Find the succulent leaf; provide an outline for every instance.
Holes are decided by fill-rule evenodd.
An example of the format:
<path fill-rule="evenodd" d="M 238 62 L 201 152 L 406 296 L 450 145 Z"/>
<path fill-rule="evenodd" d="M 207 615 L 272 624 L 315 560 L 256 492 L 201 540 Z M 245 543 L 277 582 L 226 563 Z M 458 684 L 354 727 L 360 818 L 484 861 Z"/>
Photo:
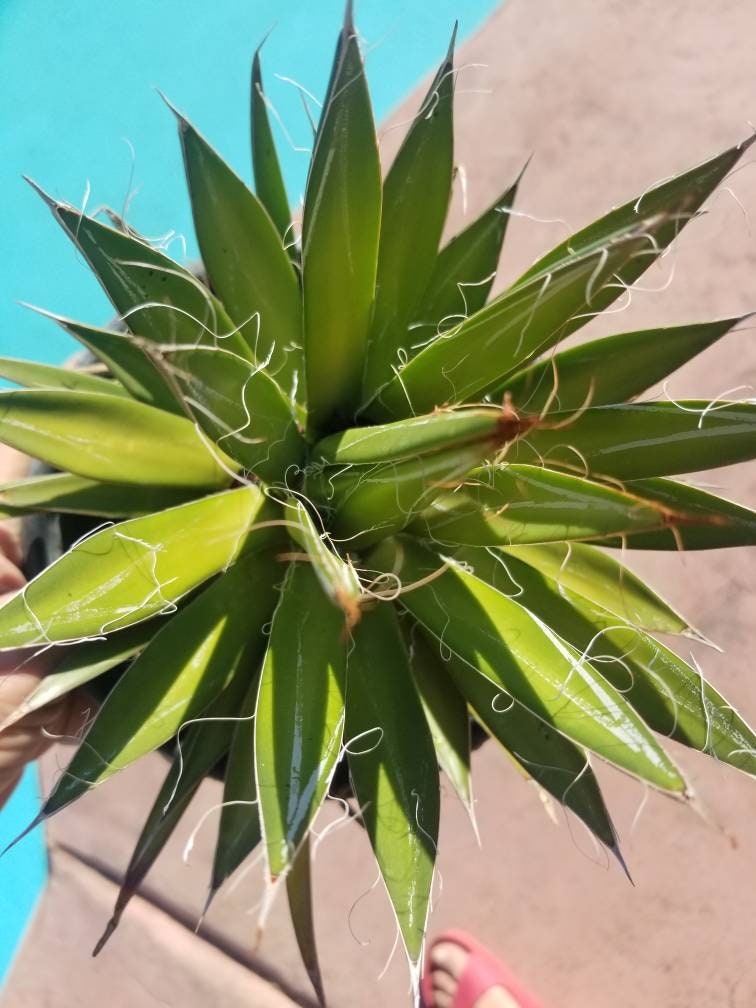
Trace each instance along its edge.
<path fill-rule="evenodd" d="M 244 338 L 255 362 L 266 362 L 266 371 L 288 392 L 295 387 L 302 364 L 301 332 L 302 310 L 298 281 L 292 265 L 274 225 L 260 201 L 185 118 L 178 116 L 179 129 L 198 242 L 210 284 Z"/>
<path fill-rule="evenodd" d="M 413 681 L 409 661 L 395 613 L 385 604 L 366 614 L 354 632 L 354 647 L 349 656 L 346 735 L 350 773 L 357 802 L 399 925 L 409 959 L 416 964 L 421 954 L 429 905 L 437 845 L 440 803 L 437 765 L 434 746 Z"/>
<path fill-rule="evenodd" d="M 205 717 L 208 708 L 244 667 L 248 671 L 264 641 L 259 631 L 273 610 L 276 561 L 270 553 L 256 553 L 233 565 L 162 627 L 121 678 L 104 703 L 79 748 L 45 804 L 44 816 L 52 815 L 96 785 L 171 739 L 184 725 Z"/>
<path fill-rule="evenodd" d="M 254 53 L 251 81 L 251 127 L 252 161 L 256 194 L 276 227 L 284 246 L 290 246 L 290 257 L 294 251 L 294 239 L 288 199 L 269 120 L 267 103 L 263 86 L 260 56 L 260 46 Z"/>
<path fill-rule="evenodd" d="M 381 209 L 380 165 L 373 118 L 363 64 L 354 27 L 348 17 L 339 39 L 330 84 L 319 126 L 306 189 L 303 218 L 302 263 L 306 387 L 310 431 L 320 433 L 349 418 L 358 403 L 374 294 Z"/>
<path fill-rule="evenodd" d="M 27 388 L 55 390 L 85 391 L 114 396 L 128 396 L 126 390 L 116 381 L 78 370 L 63 368 L 0 356 L 0 377 Z"/>
<path fill-rule="evenodd" d="M 30 511 L 39 510 L 114 518 L 148 514 L 186 502 L 197 494 L 197 490 L 139 484 L 113 484 L 103 483 L 65 472 L 31 477 L 0 485 L 0 507 L 7 507 L 14 511 Z"/>
<path fill-rule="evenodd" d="M 274 522 L 279 512 L 258 488 L 251 486 L 206 497 L 147 516 L 135 518 L 98 531 L 79 542 L 0 607 L 0 639 L 3 649 L 77 640 L 113 632 L 172 609 L 182 596 L 235 561 L 244 552 L 267 545 L 276 532 L 267 526 Z"/>
<path fill-rule="evenodd" d="M 448 52 L 438 69 L 384 181 L 376 285 L 375 307 L 369 342 L 363 392 L 367 399 L 392 376 L 392 368 L 397 362 L 397 352 L 410 346 L 408 327 L 414 319 L 425 290 L 432 277 L 450 198 L 453 166 L 453 101 L 454 79 L 453 56 L 456 33 L 455 26 Z"/>
<path fill-rule="evenodd" d="M 346 639 L 344 615 L 330 602 L 309 565 L 293 563 L 287 571 L 273 619 L 262 671 L 255 720 L 255 764 L 261 823 L 271 882 L 289 870 L 325 798 L 341 747 L 344 722 Z"/>

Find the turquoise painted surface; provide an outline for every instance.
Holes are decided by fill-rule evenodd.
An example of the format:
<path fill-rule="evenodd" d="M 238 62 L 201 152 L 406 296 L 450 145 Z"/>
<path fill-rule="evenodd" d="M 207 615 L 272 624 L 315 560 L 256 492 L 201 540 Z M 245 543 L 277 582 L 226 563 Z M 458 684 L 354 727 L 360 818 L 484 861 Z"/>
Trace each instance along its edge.
<path fill-rule="evenodd" d="M 77 346 L 56 327 L 15 304 L 20 299 L 91 322 L 103 323 L 112 316 L 106 299 L 42 203 L 20 177 L 28 173 L 55 196 L 81 206 L 87 191 L 89 211 L 105 203 L 121 211 L 126 203 L 129 222 L 149 237 L 172 231 L 185 236 L 187 255 L 196 255 L 174 123 L 153 88 L 160 87 L 205 134 L 244 178 L 250 177 L 247 105 L 251 51 L 272 27 L 263 52 L 266 89 L 287 131 L 276 127 L 291 202 L 298 202 L 304 187 L 308 155 L 310 130 L 297 88 L 276 75 L 295 79 L 317 96 L 323 93 L 343 7 L 342 0 L 265 0 L 133 0 L 96 4 L 88 0 L 0 0 L 0 129 L 3 139 L 0 179 L 3 201 L 0 354 L 61 362 Z M 498 5 L 490 0 L 356 0 L 356 21 L 364 42 L 376 117 L 379 121 L 444 54 L 455 17 L 459 17 L 462 38 Z M 0 984 L 44 883 L 45 859 L 42 831 L 37 829 L 0 862 Z M 31 767 L 9 805 L 0 814 L 0 844 L 5 842 L 31 821 L 38 804 L 36 773 Z M 184 256 L 179 240 L 171 248 L 173 256 Z"/>
<path fill-rule="evenodd" d="M 10 965 L 14 951 L 26 928 L 39 898 L 46 877 L 47 865 L 43 831 L 37 830 L 5 855 L 0 866 L 0 986 Z M 4 843 L 28 823 L 37 810 L 39 799 L 39 787 L 36 767 L 30 766 L 7 805 L 0 812 L 0 843 Z"/>
<path fill-rule="evenodd" d="M 175 124 L 153 88 L 160 87 L 206 135 L 243 177 L 249 178 L 248 101 L 250 53 L 272 27 L 263 51 L 266 86 L 292 141 L 278 133 L 290 195 L 295 203 L 304 188 L 307 159 L 311 135 L 297 88 L 274 75 L 294 78 L 317 96 L 324 91 L 343 0 L 215 0 L 206 6 L 194 0 L 131 0 L 127 3 L 94 4 L 89 0 L 2 0 L 0 7 L 0 86 L 4 98 L 0 112 L 4 149 L 0 165 L 0 190 L 4 195 L 2 292 L 0 299 L 0 353 L 58 362 L 75 346 L 60 330 L 14 304 L 20 299 L 96 323 L 109 319 L 108 303 L 38 198 L 20 178 L 27 173 L 54 195 L 81 206 L 86 191 L 90 210 L 104 203 L 120 210 L 131 193 L 127 216 L 137 229 L 151 237 L 173 230 L 186 236 L 189 256 L 195 252 Z M 444 55 L 455 16 L 459 16 L 461 33 L 469 32 L 497 5 L 491 0 L 357 0 L 356 21 L 366 45 L 368 71 L 378 120 Z M 171 254 L 183 254 L 177 241 Z"/>

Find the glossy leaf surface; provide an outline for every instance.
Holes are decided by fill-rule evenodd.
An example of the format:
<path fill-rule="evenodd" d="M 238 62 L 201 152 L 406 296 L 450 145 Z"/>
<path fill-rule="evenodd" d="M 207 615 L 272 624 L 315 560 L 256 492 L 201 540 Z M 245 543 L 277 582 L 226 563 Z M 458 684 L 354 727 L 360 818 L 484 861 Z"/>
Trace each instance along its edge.
<path fill-rule="evenodd" d="M 268 528 L 253 530 L 255 523 L 273 520 L 278 512 L 257 487 L 249 487 L 211 496 L 148 516 L 131 519 L 95 533 L 75 545 L 0 608 L 0 649 L 88 638 L 124 628 L 162 612 L 171 611 L 177 599 L 234 561 L 244 550 L 264 546 L 275 534 Z"/>
<path fill-rule="evenodd" d="M 192 423 L 185 419 L 128 399 L 79 391 L 24 390 L 0 392 L 0 440 L 53 466 L 98 481 L 128 484 L 194 488 L 207 490 L 218 489 L 231 481 L 228 463 L 221 449 L 213 449 L 203 442 Z"/>
<path fill-rule="evenodd" d="M 439 788 L 435 749 L 412 678 L 408 657 L 394 612 L 384 604 L 364 616 L 354 635 L 354 647 L 349 656 L 349 687 L 347 697 L 347 735 L 350 773 L 356 797 L 385 884 L 389 894 L 409 958 L 416 963 L 421 953 L 433 879 L 439 820 Z"/>
<path fill-rule="evenodd" d="M 205 716 L 208 707 L 244 667 L 250 676 L 255 655 L 262 647 L 261 629 L 274 607 L 275 559 L 268 553 L 250 555 L 227 570 L 161 628 L 150 643 L 119 680 L 103 704 L 85 738 L 45 804 L 44 815 L 52 815 L 94 786 L 171 739 L 183 725 Z"/>
<path fill-rule="evenodd" d="M 260 813 L 270 875 L 274 880 L 289 869 L 325 797 L 341 747 L 344 722 L 346 639 L 343 614 L 326 596 L 308 564 L 292 564 L 287 574 L 273 619 L 262 672 L 255 724 L 255 761 Z"/>

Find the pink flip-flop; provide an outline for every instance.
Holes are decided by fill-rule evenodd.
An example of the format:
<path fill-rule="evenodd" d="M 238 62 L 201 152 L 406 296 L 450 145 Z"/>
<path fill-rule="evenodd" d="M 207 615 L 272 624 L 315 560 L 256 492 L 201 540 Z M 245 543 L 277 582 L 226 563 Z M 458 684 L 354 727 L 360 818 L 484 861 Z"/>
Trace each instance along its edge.
<path fill-rule="evenodd" d="M 515 999 L 520 1008 L 542 1008 L 533 995 L 526 991 L 510 971 L 486 948 L 465 932 L 454 930 L 449 930 L 440 935 L 428 950 L 421 980 L 421 994 L 424 1008 L 434 1008 L 431 980 L 430 951 L 433 946 L 441 942 L 454 942 L 470 954 L 460 979 L 452 1008 L 473 1008 L 477 1000 L 487 991 L 496 986 L 502 987 Z"/>

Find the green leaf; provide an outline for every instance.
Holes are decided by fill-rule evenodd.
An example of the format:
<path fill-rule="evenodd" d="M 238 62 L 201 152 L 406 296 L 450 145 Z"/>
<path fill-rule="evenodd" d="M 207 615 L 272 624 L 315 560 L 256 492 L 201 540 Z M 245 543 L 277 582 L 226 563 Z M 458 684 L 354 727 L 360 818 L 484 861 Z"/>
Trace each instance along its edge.
<path fill-rule="evenodd" d="M 587 405 L 598 406 L 620 403 L 634 398 L 665 378 L 695 356 L 713 344 L 748 316 L 741 316 L 707 323 L 679 325 L 619 334 L 588 342 L 561 352 L 506 379 L 496 394 L 499 398 L 508 392 L 516 407 L 531 414 L 559 411 L 579 410 Z M 629 366 L 621 366 L 621 362 L 628 362 Z"/>
<path fill-rule="evenodd" d="M 398 922 L 410 962 L 417 963 L 421 953 L 429 908 L 438 834 L 440 798 L 435 749 L 412 678 L 408 657 L 394 611 L 383 603 L 365 615 L 354 633 L 354 649 L 349 653 L 346 733 L 349 765 L 355 796 Z"/>
<path fill-rule="evenodd" d="M 68 470 L 77 475 L 104 482 L 204 489 L 216 489 L 229 484 L 236 465 L 219 449 L 207 444 L 188 420 L 128 399 L 88 392 L 59 390 L 0 391 L 0 440 L 57 468 Z"/>
<path fill-rule="evenodd" d="M 470 725 L 466 702 L 454 684 L 444 664 L 423 635 L 415 633 L 408 638 L 407 645 L 412 676 L 425 713 L 435 749 L 437 760 L 475 825 L 470 768 L 471 746 Z"/>
<path fill-rule="evenodd" d="M 444 662 L 449 676 L 469 704 L 479 722 L 490 735 L 500 743 L 525 774 L 558 801 L 574 812 L 597 838 L 622 860 L 619 849 L 619 842 L 596 778 L 585 751 L 568 740 L 547 723 L 509 696 L 502 696 L 501 690 L 486 677 L 452 654 L 442 660 L 437 641 L 429 645 L 436 653 L 436 662 Z"/>
<path fill-rule="evenodd" d="M 416 320 L 412 326 L 412 349 L 423 345 L 454 325 L 480 310 L 486 303 L 494 281 L 508 222 L 522 174 L 483 214 L 452 239 L 438 254 L 433 272 L 416 314 Z"/>
<path fill-rule="evenodd" d="M 65 389 L 75 391 L 86 391 L 117 396 L 128 396 L 127 392 L 118 382 L 91 374 L 82 370 L 58 367 L 0 356 L 0 377 L 22 386 L 43 389 Z"/>
<path fill-rule="evenodd" d="M 661 790 L 676 794 L 686 794 L 686 785 L 680 773 L 624 698 L 574 652 L 546 625 L 511 597 L 504 595 L 451 559 L 444 560 L 406 537 L 393 547 L 387 543 L 384 556 L 370 560 L 372 566 L 396 573 L 407 586 L 400 600 L 413 617 L 429 632 L 466 663 L 489 679 L 496 687 L 575 742 Z"/>
<path fill-rule="evenodd" d="M 655 231 L 654 254 L 629 260 L 618 269 L 618 283 L 599 290 L 592 302 L 593 311 L 602 312 L 622 294 L 626 288 L 634 283 L 676 237 L 688 221 L 694 218 L 702 204 L 724 179 L 755 139 L 751 137 L 745 141 L 670 180 L 647 189 L 638 197 L 615 209 L 561 243 L 534 264 L 522 278 L 520 282 L 544 275 L 571 255 L 580 255 L 604 243 L 609 235 L 638 221 L 641 215 L 648 217 L 655 214 L 664 214 L 666 219 L 663 226 Z M 568 333 L 574 331 L 588 321 L 587 316 L 573 320 L 566 329 Z"/>
<path fill-rule="evenodd" d="M 756 404 L 714 403 L 704 400 L 685 400 L 680 402 L 647 402 L 589 408 L 579 415 L 555 413 L 545 422 L 533 426 L 514 450 L 518 461 L 528 461 L 534 457 L 543 464 L 612 479 L 629 480 L 699 471 L 756 458 Z"/>
<path fill-rule="evenodd" d="M 211 772 L 228 748 L 233 727 L 233 721 L 245 682 L 245 670 L 241 670 L 233 678 L 228 686 L 207 711 L 207 720 L 192 726 L 188 729 L 147 818 L 125 873 L 112 916 L 92 954 L 97 955 L 116 929 L 124 911 L 173 833 L 190 804 L 205 776 Z"/>
<path fill-rule="evenodd" d="M 329 90 L 318 131 L 305 196 L 303 220 L 303 279 L 305 362 L 309 423 L 312 431 L 324 431 L 330 424 L 349 418 L 358 402 L 374 292 L 381 207 L 381 178 L 377 144 L 367 84 L 357 38 L 348 9 L 346 22 L 339 38 Z"/>
<path fill-rule="evenodd" d="M 696 636 L 690 624 L 640 578 L 613 557 L 591 545 L 578 543 L 550 544 L 508 547 L 503 550 L 505 563 L 507 556 L 514 556 L 552 578 L 561 586 L 579 594 L 634 625 L 653 632 Z"/>
<path fill-rule="evenodd" d="M 190 499 L 197 491 L 146 485 L 116 485 L 103 483 L 67 473 L 56 473 L 31 477 L 0 485 L 0 507 L 6 506 L 12 510 L 38 510 L 91 515 L 114 518 L 147 514 L 183 503 Z"/>
<path fill-rule="evenodd" d="M 445 545 L 493 546 L 588 539 L 613 533 L 629 534 L 640 530 L 660 528 L 666 522 L 664 509 L 629 492 L 624 492 L 574 476 L 534 466 L 509 465 L 483 467 L 471 473 L 461 491 L 439 495 L 413 524 L 411 529 L 418 535 Z"/>
<path fill-rule="evenodd" d="M 326 795 L 341 747 L 344 719 L 346 640 L 344 616 L 325 595 L 309 565 L 292 564 L 284 581 L 279 602 L 274 615 L 262 672 L 255 724 L 255 762 L 261 819 L 269 873 L 273 881 L 288 871 Z"/>
<path fill-rule="evenodd" d="M 325 996 L 317 952 L 313 912 L 311 873 L 311 860 L 309 836 L 306 836 L 286 877 L 286 890 L 291 919 L 301 957 L 316 994 L 319 1005 L 326 1006 Z"/>
<path fill-rule="evenodd" d="M 751 774 L 756 774 L 756 736 L 734 708 L 703 677 L 701 673 L 659 642 L 602 607 L 510 556 L 505 569 L 493 556 L 467 550 L 461 556 L 475 565 L 476 573 L 504 593 L 518 592 L 518 601 L 592 662 L 601 675 L 616 687 L 652 729 Z"/>
<path fill-rule="evenodd" d="M 362 590 L 359 578 L 353 566 L 341 558 L 327 540 L 327 533 L 319 529 L 303 502 L 291 496 L 284 507 L 284 515 L 289 524 L 289 534 L 305 551 L 312 564 L 312 568 L 323 590 L 333 604 L 341 608 L 345 614 L 347 626 L 351 628 L 359 621 L 361 613 Z"/>
<path fill-rule="evenodd" d="M 267 528 L 254 529 L 255 523 L 267 524 L 280 513 L 258 487 L 250 486 L 210 496 L 145 517 L 131 519 L 97 532 L 79 542 L 0 607 L 0 649 L 59 642 L 67 642 L 108 633 L 142 621 L 158 613 L 171 611 L 179 598 L 227 566 L 248 549 L 263 547 L 275 534 Z"/>
<path fill-rule="evenodd" d="M 269 120 L 267 105 L 262 79 L 260 63 L 260 46 L 254 53 L 251 83 L 251 125 L 252 159 L 255 187 L 258 198 L 267 211 L 277 230 L 284 245 L 293 244 L 294 237 L 291 231 L 291 217 L 288 198 Z"/>
<path fill-rule="evenodd" d="M 190 416 L 217 446 L 246 469 L 267 482 L 282 481 L 289 466 L 297 468 L 303 460 L 305 445 L 295 418 L 295 408 L 266 370 L 229 351 L 207 347 L 177 348 L 166 347 L 161 351 L 154 349 L 149 352 L 160 360 L 160 367 Z"/>
<path fill-rule="evenodd" d="M 257 802 L 257 792 L 254 769 L 254 719 L 259 687 L 259 672 L 251 679 L 245 698 L 238 710 L 238 719 L 233 731 L 224 780 L 223 802 L 213 862 L 210 890 L 206 907 L 226 879 L 230 877 L 259 843 L 262 837 Z"/>
<path fill-rule="evenodd" d="M 330 512 L 328 526 L 334 541 L 342 540 L 354 549 L 361 548 L 402 529 L 418 514 L 423 511 L 446 486 L 459 480 L 479 463 L 488 452 L 489 443 L 476 443 L 384 465 L 331 467 L 313 471 L 308 477 L 307 492 Z"/>
<path fill-rule="evenodd" d="M 264 639 L 260 631 L 274 607 L 274 587 L 277 562 L 270 553 L 252 554 L 228 569 L 160 629 L 148 646 L 122 676 L 105 701 L 83 741 L 44 806 L 43 815 L 50 816 L 83 795 L 87 791 L 171 739 L 186 724 L 206 715 L 207 709 L 243 667 L 249 677 L 255 657 L 261 651 Z"/>
<path fill-rule="evenodd" d="M 480 398 L 485 391 L 497 387 L 505 375 L 558 342 L 563 337 L 567 323 L 577 314 L 594 312 L 597 291 L 610 282 L 622 265 L 637 257 L 647 257 L 653 249 L 653 236 L 663 220 L 655 217 L 612 235 L 598 251 L 572 257 L 546 275 L 513 286 L 438 340 L 427 346 L 408 362 L 379 393 L 366 410 L 367 416 L 377 421 L 430 412 L 436 407 Z"/>
<path fill-rule="evenodd" d="M 492 451 L 501 446 L 507 439 L 507 416 L 500 408 L 492 406 L 440 411 L 387 424 L 352 428 L 330 436 L 317 443 L 312 452 L 313 461 L 334 465 L 375 464 L 406 459 L 416 456 L 474 443 L 487 443 Z"/>
<path fill-rule="evenodd" d="M 289 392 L 296 386 L 301 368 L 302 305 L 297 277 L 274 224 L 260 201 L 212 148 L 180 114 L 179 128 L 196 232 L 202 257 L 212 289 L 218 294 L 230 316 L 238 326 L 255 360 L 260 363 L 268 361 L 267 370 Z"/>
<path fill-rule="evenodd" d="M 159 344 L 167 343 L 216 345 L 220 339 L 226 348 L 244 356 L 249 354 L 246 344 L 218 300 L 200 281 L 181 265 L 140 239 L 107 226 L 83 214 L 72 206 L 55 201 L 32 183 L 88 263 L 131 332 Z"/>
<path fill-rule="evenodd" d="M 184 410 L 167 384 L 152 358 L 145 351 L 145 344 L 128 334 L 90 326 L 38 309 L 34 310 L 56 322 L 108 367 L 110 371 L 134 399 L 170 412 L 184 414 Z"/>
<path fill-rule="evenodd" d="M 67 648 L 63 658 L 53 671 L 41 678 L 37 686 L 0 725 L 1 732 L 29 714 L 53 703 L 65 695 L 125 662 L 142 650 L 155 635 L 157 628 L 156 621 L 146 621 L 106 638 L 98 639 Z"/>
<path fill-rule="evenodd" d="M 692 486 L 661 478 L 628 482 L 627 490 L 668 509 L 692 517 L 690 523 L 676 522 L 663 531 L 631 534 L 624 540 L 618 538 L 602 540 L 602 544 L 619 547 L 625 545 L 633 549 L 676 550 L 694 550 L 756 545 L 756 512 Z"/>
<path fill-rule="evenodd" d="M 374 316 L 371 329 L 363 394 L 367 400 L 392 376 L 392 366 L 398 364 L 398 351 L 410 344 L 409 324 L 414 321 L 426 288 L 433 274 L 450 198 L 453 166 L 453 100 L 454 80 L 453 55 L 456 32 L 456 25 L 448 52 L 440 66 L 384 181 Z"/>

